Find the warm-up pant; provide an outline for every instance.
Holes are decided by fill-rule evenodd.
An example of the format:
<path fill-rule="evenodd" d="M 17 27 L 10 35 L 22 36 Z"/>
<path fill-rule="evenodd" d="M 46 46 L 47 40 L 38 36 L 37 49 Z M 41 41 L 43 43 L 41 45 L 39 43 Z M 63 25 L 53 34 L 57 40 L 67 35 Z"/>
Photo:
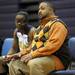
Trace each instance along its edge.
<path fill-rule="evenodd" d="M 64 68 L 60 60 L 58 59 L 54 56 L 50 56 L 48 57 L 43 57 L 35 58 L 31 60 L 26 63 L 23 62 L 19 60 L 11 61 L 9 64 L 9 75 L 46 75 L 49 73 L 47 72 L 53 71 L 57 69 L 57 70 L 62 69 Z M 55 60 L 54 61 L 54 59 L 55 59 Z M 56 62 L 57 62 L 57 63 L 56 64 Z"/>

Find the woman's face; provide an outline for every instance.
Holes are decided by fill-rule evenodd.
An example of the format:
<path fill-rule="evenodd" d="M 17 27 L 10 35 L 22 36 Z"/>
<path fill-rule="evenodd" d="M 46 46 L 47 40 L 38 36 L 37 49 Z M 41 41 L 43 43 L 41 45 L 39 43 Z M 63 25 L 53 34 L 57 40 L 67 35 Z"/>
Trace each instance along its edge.
<path fill-rule="evenodd" d="M 26 23 L 24 15 L 17 15 L 16 18 L 15 23 L 17 28 L 22 28 L 25 24 Z"/>

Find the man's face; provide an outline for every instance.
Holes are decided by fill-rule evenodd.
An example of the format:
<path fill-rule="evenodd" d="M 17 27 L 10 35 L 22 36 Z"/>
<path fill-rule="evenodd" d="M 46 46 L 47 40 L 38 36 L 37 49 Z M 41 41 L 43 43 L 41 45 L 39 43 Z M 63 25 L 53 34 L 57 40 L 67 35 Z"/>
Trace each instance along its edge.
<path fill-rule="evenodd" d="M 48 3 L 42 2 L 41 4 L 40 2 L 38 14 L 41 19 L 47 17 L 49 14 L 50 10 L 48 5 L 46 4 Z"/>
<path fill-rule="evenodd" d="M 16 18 L 15 23 L 17 28 L 22 28 L 25 24 L 25 17 L 22 15 L 17 15 Z"/>

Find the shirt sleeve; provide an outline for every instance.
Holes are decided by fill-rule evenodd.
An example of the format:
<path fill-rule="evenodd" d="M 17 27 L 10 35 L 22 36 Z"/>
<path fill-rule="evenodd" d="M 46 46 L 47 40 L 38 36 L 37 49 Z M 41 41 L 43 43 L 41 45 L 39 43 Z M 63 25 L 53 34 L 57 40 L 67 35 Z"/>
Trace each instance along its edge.
<path fill-rule="evenodd" d="M 49 38 L 46 42 L 46 43 L 45 47 L 43 47 L 31 52 L 32 56 L 32 57 L 45 56 L 50 55 L 54 53 L 59 50 L 59 49 L 62 45 L 68 33 L 67 29 L 63 24 L 59 22 L 55 22 L 52 26 L 50 30 L 49 31 Z"/>

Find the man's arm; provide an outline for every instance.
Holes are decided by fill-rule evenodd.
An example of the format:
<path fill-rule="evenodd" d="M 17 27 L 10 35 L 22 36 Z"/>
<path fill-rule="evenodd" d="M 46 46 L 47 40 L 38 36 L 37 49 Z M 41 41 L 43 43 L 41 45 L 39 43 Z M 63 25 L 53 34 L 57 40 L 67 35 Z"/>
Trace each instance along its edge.
<path fill-rule="evenodd" d="M 33 58 L 36 57 L 41 56 L 45 56 L 50 55 L 54 53 L 58 50 L 59 50 L 59 49 L 62 45 L 66 37 L 68 32 L 64 25 L 62 23 L 58 22 L 57 22 L 55 23 L 54 23 L 50 30 L 49 34 L 49 38 L 46 42 L 46 43 L 45 47 L 43 47 L 31 52 Z"/>

